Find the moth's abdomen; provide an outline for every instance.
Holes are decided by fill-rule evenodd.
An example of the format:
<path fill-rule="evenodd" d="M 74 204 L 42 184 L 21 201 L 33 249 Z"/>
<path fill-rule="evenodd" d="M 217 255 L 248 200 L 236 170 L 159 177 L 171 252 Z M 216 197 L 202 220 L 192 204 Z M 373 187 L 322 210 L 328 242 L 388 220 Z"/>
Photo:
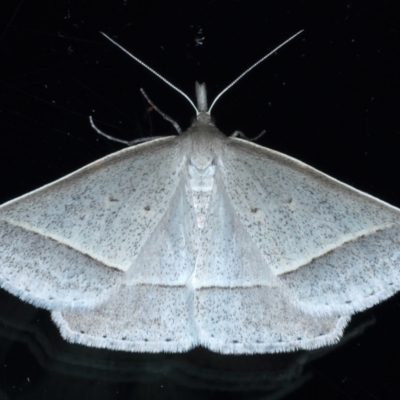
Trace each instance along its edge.
<path fill-rule="evenodd" d="M 203 229 L 208 210 L 215 178 L 215 173 L 216 167 L 213 163 L 201 170 L 197 168 L 192 164 L 188 164 L 189 185 L 197 220 L 197 224 L 200 230 Z"/>

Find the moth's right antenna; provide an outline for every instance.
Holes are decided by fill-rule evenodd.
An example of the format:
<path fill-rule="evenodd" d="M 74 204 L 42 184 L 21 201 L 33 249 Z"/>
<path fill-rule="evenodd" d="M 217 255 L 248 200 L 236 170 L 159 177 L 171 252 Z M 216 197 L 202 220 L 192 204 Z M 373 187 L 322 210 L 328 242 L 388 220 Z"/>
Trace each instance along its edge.
<path fill-rule="evenodd" d="M 150 67 L 142 61 L 129 52 L 115 41 L 105 34 L 105 33 L 101 32 L 99 32 L 114 44 L 139 63 L 146 68 L 151 72 L 157 76 L 167 84 L 186 98 L 196 111 L 196 115 L 200 114 L 197 108 L 188 96 L 182 91 Z"/>
<path fill-rule="evenodd" d="M 255 63 L 245 71 L 221 92 L 219 94 L 214 100 L 210 107 L 208 111 L 208 114 L 210 114 L 212 108 L 215 104 L 218 99 L 237 82 L 244 76 L 259 64 L 275 52 L 297 36 L 305 30 L 301 30 L 295 34 L 278 46 L 273 50 Z"/>

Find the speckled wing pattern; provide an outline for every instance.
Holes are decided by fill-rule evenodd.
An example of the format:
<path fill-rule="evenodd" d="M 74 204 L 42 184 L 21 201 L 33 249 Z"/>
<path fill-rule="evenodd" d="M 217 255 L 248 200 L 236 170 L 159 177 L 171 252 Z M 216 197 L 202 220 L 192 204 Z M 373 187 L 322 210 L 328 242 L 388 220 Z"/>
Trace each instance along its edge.
<path fill-rule="evenodd" d="M 90 313 L 75 311 L 54 311 L 51 317 L 60 328 L 64 337 L 73 342 L 121 350 L 147 352 L 170 351 L 185 351 L 199 344 L 218 352 L 236 354 L 287 351 L 302 348 L 312 348 L 335 342 L 348 322 L 349 317 L 314 317 L 300 311 L 283 295 L 275 276 L 268 268 L 234 212 L 221 181 L 217 174 L 206 224 L 200 238 L 191 206 L 190 197 L 184 187 L 185 178 L 173 199 L 174 208 L 164 216 L 149 242 L 145 245 L 135 266 L 130 270 L 118 293 L 113 294 L 105 304 Z M 182 215 L 188 217 L 184 235 L 177 242 L 184 246 L 185 242 L 195 246 L 187 251 L 181 251 L 181 265 L 170 265 L 172 257 L 167 257 L 164 262 L 157 255 L 163 253 L 163 241 L 169 239 L 182 223 Z M 158 246 L 157 242 L 161 231 L 166 232 Z M 186 285 L 193 271 L 193 285 Z"/>
<path fill-rule="evenodd" d="M 0 283 L 3 288 L 31 303 L 49 309 L 64 338 L 72 342 L 113 349 L 144 352 L 185 351 L 199 344 L 222 353 L 263 353 L 315 348 L 336 342 L 354 312 L 371 306 L 399 290 L 400 212 L 396 208 L 346 185 L 290 157 L 236 138 L 220 138 L 220 132 L 211 144 L 204 140 L 216 154 L 207 170 L 213 181 L 211 192 L 196 210 L 189 182 L 190 146 L 193 142 L 190 136 L 160 139 L 121 151 L 96 162 L 62 179 L 0 207 Z M 202 198 L 200 186 L 197 195 Z"/>
<path fill-rule="evenodd" d="M 179 269 L 165 263 L 172 257 L 167 257 L 164 265 L 159 259 L 143 268 L 139 264 L 127 274 L 134 277 L 100 309 L 89 314 L 73 312 L 53 312 L 53 318 L 70 340 L 93 345 L 131 351 L 184 351 L 200 344 L 214 351 L 233 354 L 290 351 L 301 348 L 310 349 L 334 343 L 339 339 L 352 314 L 389 296 L 399 289 L 399 275 L 396 259 L 398 255 L 398 210 L 335 180 L 292 158 L 244 141 L 232 138 L 226 141 L 221 156 L 217 157 L 213 188 L 204 227 L 200 233 L 196 226 L 187 178 L 184 174 L 172 202 L 176 206 L 162 220 L 141 254 L 140 264 L 144 265 L 150 254 L 158 254 L 176 229 L 185 221 L 180 249 L 189 244 L 193 247 L 181 253 Z M 142 270 L 151 272 L 153 279 L 137 273 Z M 185 285 L 193 272 L 192 285 Z M 160 264 L 166 267 L 167 275 L 159 268 Z M 187 262 L 196 268 L 185 268 Z"/>
<path fill-rule="evenodd" d="M 264 260 L 278 280 L 282 291 L 299 310 L 314 316 L 328 316 L 349 315 L 371 306 L 392 295 L 400 289 L 400 210 L 382 201 L 338 181 L 295 159 L 249 142 L 234 138 L 227 148 L 222 171 L 227 194 L 239 219 Z"/>
<path fill-rule="evenodd" d="M 202 245 L 196 269 L 196 290 L 194 294 L 194 312 L 198 335 L 198 342 L 216 352 L 233 354 L 293 351 L 300 348 L 309 349 L 333 343 L 340 337 L 349 320 L 348 316 L 328 316 L 314 317 L 296 308 L 296 302 L 286 295 L 282 289 L 279 277 L 275 275 L 263 256 L 258 246 L 250 236 L 246 226 L 235 210 L 235 202 L 228 194 L 232 191 L 226 186 L 227 174 L 238 172 L 221 169 L 216 175 L 212 198 L 206 223 L 202 235 Z M 245 204 L 250 213 L 249 203 Z M 224 157 L 222 163 L 227 161 Z"/>
<path fill-rule="evenodd" d="M 197 344 L 197 331 L 193 313 L 193 290 L 186 284 L 194 270 L 199 250 L 200 238 L 192 203 L 188 192 L 186 174 L 182 171 L 179 184 L 171 197 L 169 208 L 164 212 L 157 225 L 151 233 L 151 237 L 142 247 L 134 264 L 127 273 L 118 291 L 111 296 L 105 304 L 89 313 L 77 311 L 53 311 L 52 317 L 64 337 L 71 341 L 87 345 L 128 351 L 157 352 L 165 351 L 176 352 L 188 350 Z"/>
<path fill-rule="evenodd" d="M 180 172 L 183 160 L 176 155 L 179 150 L 170 137 L 124 150 L 95 162 L 57 181 L 1 206 L 0 211 L 0 286 L 30 303 L 52 310 L 63 309 L 91 309 L 107 300 L 112 293 L 116 293 L 143 246 L 159 222 L 178 186 L 181 179 Z"/>

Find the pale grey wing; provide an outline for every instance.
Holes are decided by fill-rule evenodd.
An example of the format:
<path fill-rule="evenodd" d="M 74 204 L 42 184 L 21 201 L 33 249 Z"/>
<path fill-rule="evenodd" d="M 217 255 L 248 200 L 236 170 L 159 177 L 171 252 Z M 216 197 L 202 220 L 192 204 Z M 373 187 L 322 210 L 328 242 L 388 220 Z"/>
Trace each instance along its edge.
<path fill-rule="evenodd" d="M 170 206 L 170 202 L 182 179 L 181 173 L 185 158 L 182 154 L 180 142 L 170 137 L 123 150 L 91 164 L 55 182 L 10 202 L 0 207 L 0 248 L 0 283 L 4 288 L 26 300 L 46 308 L 92 307 L 104 301 L 119 284 L 121 273 L 126 272 L 133 265 L 142 248 Z"/>
<path fill-rule="evenodd" d="M 193 290 L 186 284 L 193 272 L 199 248 L 199 233 L 191 197 L 187 192 L 188 181 L 183 173 L 182 180 L 171 200 L 171 206 L 159 222 L 153 232 L 152 238 L 145 243 L 137 257 L 135 266 L 128 271 L 122 287 L 107 302 L 97 309 L 87 312 L 74 311 L 68 312 L 54 312 L 52 315 L 64 338 L 70 341 L 91 346 L 130 351 L 160 352 L 164 351 L 177 352 L 187 350 L 198 343 L 193 314 Z"/>
<path fill-rule="evenodd" d="M 28 302 L 40 307 L 51 309 L 66 309 L 78 308 L 89 309 L 106 300 L 118 287 L 124 273 L 115 269 L 105 268 L 103 264 L 94 259 L 56 241 L 15 225 L 0 220 L 0 287 Z"/>
<path fill-rule="evenodd" d="M 198 255 L 200 244 L 200 232 L 197 226 L 197 221 L 189 185 L 189 180 L 186 167 L 180 174 L 180 181 L 171 198 L 168 207 L 152 231 L 152 237 L 144 243 L 135 261 L 135 265 L 126 273 L 125 284 L 130 285 L 140 285 L 147 284 L 178 287 L 185 285 L 193 273 Z"/>
<path fill-rule="evenodd" d="M 264 260 L 235 209 L 222 179 L 220 168 L 217 168 L 213 186 L 211 198 L 201 238 L 201 248 L 197 260 L 193 283 L 196 289 L 207 287 L 250 287 L 258 285 L 277 287 L 278 281 L 274 273 Z"/>
<path fill-rule="evenodd" d="M 387 298 L 400 290 L 400 226 L 395 226 L 360 237 L 323 256 L 316 259 L 295 271 L 282 275 L 281 279 L 291 297 L 295 299 L 298 307 L 313 315 L 339 315 L 363 310 Z"/>
<path fill-rule="evenodd" d="M 262 287 L 229 289 L 230 288 L 204 288 L 196 291 L 194 302 L 191 291 L 185 286 L 176 287 L 149 285 L 124 286 L 97 310 L 84 312 L 78 311 L 52 311 L 52 318 L 59 327 L 63 337 L 71 342 L 96 347 L 137 352 L 179 352 L 186 351 L 198 345 L 202 345 L 214 351 L 226 354 L 245 354 L 292 351 L 299 349 L 311 349 L 335 343 L 339 340 L 348 321 L 348 317 L 312 317 L 303 313 L 286 301 L 277 289 L 266 290 Z M 196 319 L 192 318 L 195 311 Z"/>
<path fill-rule="evenodd" d="M 233 139 L 225 148 L 221 160 L 224 185 L 237 215 L 266 263 L 260 264 L 260 268 L 269 267 L 277 277 L 294 304 L 306 312 L 316 315 L 327 315 L 348 314 L 369 306 L 391 295 L 400 289 L 399 243 L 400 239 L 400 210 L 340 182 L 290 157 L 239 139 Z"/>
<path fill-rule="evenodd" d="M 257 262 L 264 262 L 256 257 L 248 235 L 235 215 L 221 183 L 217 176 L 214 186 L 205 227 L 202 232 L 200 250 L 198 231 L 191 198 L 187 193 L 186 180 L 183 180 L 173 199 L 175 206 L 159 223 L 154 233 L 154 239 L 145 244 L 137 260 L 139 265 L 128 272 L 126 282 L 104 305 L 93 311 L 52 312 L 52 316 L 64 338 L 70 341 L 91 346 L 130 351 L 158 352 L 163 351 L 180 352 L 201 344 L 212 350 L 228 354 L 255 353 L 287 351 L 301 348 L 309 349 L 333 343 L 339 339 L 348 319 L 341 317 L 311 317 L 296 309 L 281 292 L 272 273 L 268 281 L 265 276 L 258 276 L 261 282 L 255 287 L 242 287 L 257 274 Z M 163 278 L 167 284 L 156 284 L 156 279 Z M 187 221 L 182 225 L 182 215 Z"/>
<path fill-rule="evenodd" d="M 96 310 L 86 312 L 72 311 L 52 312 L 52 319 L 58 326 L 63 337 L 70 342 L 82 344 L 89 346 L 119 350 L 138 352 L 179 352 L 188 350 L 196 345 L 197 341 L 190 307 L 191 301 L 189 292 L 185 286 L 134 285 L 130 286 L 123 284 L 117 294 L 112 295 L 107 302 Z"/>
<path fill-rule="evenodd" d="M 235 211 L 221 177 L 222 172 L 217 169 L 213 190 L 202 235 L 201 246 L 193 281 L 194 291 L 194 315 L 200 344 L 215 351 L 228 354 L 255 353 L 291 351 L 297 349 L 310 349 L 334 343 L 340 338 L 348 321 L 347 317 L 313 317 L 297 309 L 281 289 L 279 279 L 272 272 Z"/>
<path fill-rule="evenodd" d="M 195 312 L 199 333 L 199 340 L 201 344 L 214 351 L 226 354 L 242 354 L 287 352 L 302 349 L 308 350 L 336 343 L 342 337 L 343 331 L 349 322 L 349 317 L 323 317 L 311 316 L 301 311 L 288 301 L 287 297 L 282 294 L 280 289 L 262 286 L 251 287 L 223 288 L 219 287 L 203 288 L 196 291 L 195 304 Z"/>

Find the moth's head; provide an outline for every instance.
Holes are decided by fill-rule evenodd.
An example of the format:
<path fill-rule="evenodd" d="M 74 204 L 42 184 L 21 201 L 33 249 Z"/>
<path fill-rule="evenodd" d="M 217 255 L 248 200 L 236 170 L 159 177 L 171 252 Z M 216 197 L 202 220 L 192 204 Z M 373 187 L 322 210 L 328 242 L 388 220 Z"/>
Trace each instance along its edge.
<path fill-rule="evenodd" d="M 211 115 L 205 112 L 200 112 L 196 117 L 196 122 L 200 125 L 214 125 Z"/>

